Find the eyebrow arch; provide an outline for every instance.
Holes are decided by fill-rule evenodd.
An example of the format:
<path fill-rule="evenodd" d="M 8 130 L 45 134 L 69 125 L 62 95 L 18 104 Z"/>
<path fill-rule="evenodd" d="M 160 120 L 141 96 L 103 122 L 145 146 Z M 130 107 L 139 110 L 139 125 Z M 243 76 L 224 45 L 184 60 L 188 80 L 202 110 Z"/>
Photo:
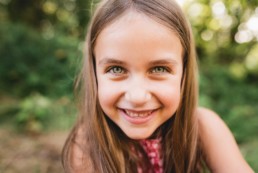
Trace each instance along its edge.
<path fill-rule="evenodd" d="M 158 60 L 154 60 L 149 63 L 150 66 L 159 65 L 164 65 L 171 64 L 175 66 L 179 64 L 178 63 L 176 60 L 172 59 L 162 59 Z"/>
<path fill-rule="evenodd" d="M 101 60 L 100 60 L 98 64 L 101 65 L 110 64 L 114 64 L 122 65 L 126 64 L 122 61 L 116 59 L 110 58 L 105 58 Z"/>
<path fill-rule="evenodd" d="M 150 66 L 159 65 L 164 65 L 171 64 L 175 66 L 179 63 L 175 60 L 171 59 L 161 59 L 159 60 L 154 60 L 150 62 L 149 63 Z M 111 58 L 104 58 L 97 63 L 100 65 L 112 64 L 125 65 L 125 61 L 124 63 L 123 61 Z"/>

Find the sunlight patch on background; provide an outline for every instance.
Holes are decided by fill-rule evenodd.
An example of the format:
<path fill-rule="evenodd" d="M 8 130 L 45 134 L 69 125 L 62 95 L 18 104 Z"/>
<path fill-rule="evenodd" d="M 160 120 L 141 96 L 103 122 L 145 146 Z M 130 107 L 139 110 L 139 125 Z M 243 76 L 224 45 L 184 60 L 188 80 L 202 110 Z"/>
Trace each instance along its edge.
<path fill-rule="evenodd" d="M 235 38 L 236 42 L 241 43 L 246 43 L 252 41 L 254 39 L 256 39 L 258 41 L 258 11 L 256 8 L 255 14 L 251 16 L 248 20 L 240 25 L 239 24 L 238 31 L 235 36 Z"/>
<path fill-rule="evenodd" d="M 203 5 L 200 3 L 196 3 L 192 4 L 189 8 L 188 11 L 190 15 L 190 16 L 194 18 L 195 17 L 197 17 L 201 15 L 203 11 Z"/>
<path fill-rule="evenodd" d="M 226 9 L 226 8 L 225 4 L 221 1 L 216 1 L 218 2 L 213 3 L 211 9 L 212 7 L 212 13 L 215 20 L 217 20 L 218 26 L 215 28 L 219 29 L 221 28 L 224 29 L 228 29 L 232 26 L 234 22 L 232 16 L 229 15 Z"/>
<path fill-rule="evenodd" d="M 240 30 L 240 32 L 239 30 L 235 36 L 235 41 L 238 43 L 245 43 L 250 42 L 253 38 L 252 33 L 248 30 Z"/>
<path fill-rule="evenodd" d="M 246 43 L 252 41 L 253 39 L 257 39 L 255 40 L 258 41 L 258 7 L 254 10 L 254 14 L 250 16 L 248 20 L 247 21 L 240 24 L 238 28 L 238 31 L 235 36 L 235 40 L 236 42 L 241 44 L 242 43 Z"/>
<path fill-rule="evenodd" d="M 212 40 L 214 34 L 213 33 L 211 30 L 206 30 L 201 33 L 201 37 L 204 41 L 208 41 Z"/>
<path fill-rule="evenodd" d="M 48 1 L 46 1 L 43 5 L 43 9 L 45 13 L 50 14 L 54 14 L 56 11 L 58 7 L 56 3 Z"/>
<path fill-rule="evenodd" d="M 226 13 L 220 21 L 221 27 L 225 29 L 230 28 L 233 23 L 233 21 L 232 17 L 227 14 Z"/>
<path fill-rule="evenodd" d="M 181 7 L 184 6 L 187 0 L 176 0 L 176 1 Z"/>
<path fill-rule="evenodd" d="M 254 71 L 258 72 L 258 42 L 251 50 L 248 54 L 245 60 L 245 64 L 248 70 L 253 71 Z"/>
<path fill-rule="evenodd" d="M 217 2 L 215 2 L 212 6 L 212 11 L 214 16 L 216 17 L 220 17 L 225 15 L 226 13 L 226 8 L 223 2 L 219 1 Z"/>
<path fill-rule="evenodd" d="M 209 22 L 208 24 L 209 28 L 215 31 L 217 31 L 221 28 L 220 23 L 220 21 L 218 19 L 214 18 L 212 18 Z"/>
<path fill-rule="evenodd" d="M 250 17 L 246 24 L 248 29 L 252 31 L 258 31 L 258 15 L 254 15 L 256 16 L 252 16 L 251 19 Z"/>

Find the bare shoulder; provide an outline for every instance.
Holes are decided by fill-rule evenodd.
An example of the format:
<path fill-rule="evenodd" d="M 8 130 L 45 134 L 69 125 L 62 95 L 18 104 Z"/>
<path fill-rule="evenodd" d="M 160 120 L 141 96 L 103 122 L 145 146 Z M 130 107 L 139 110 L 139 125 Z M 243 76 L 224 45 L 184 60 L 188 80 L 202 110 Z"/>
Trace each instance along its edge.
<path fill-rule="evenodd" d="M 220 117 L 214 112 L 208 109 L 204 108 L 198 108 L 197 111 L 198 125 L 199 123 L 200 138 L 205 157 L 207 164 L 213 173 L 232 173 L 230 172 L 239 173 L 243 172 L 248 173 L 254 173 L 250 167 L 243 158 L 235 140 L 232 134 L 229 129 Z"/>
<path fill-rule="evenodd" d="M 94 172 L 93 169 L 93 165 L 89 156 L 89 148 L 86 142 L 88 141 L 84 140 L 85 136 L 84 136 L 81 128 L 78 128 L 77 132 L 74 137 L 74 139 L 71 144 L 71 148 L 70 153 L 71 161 L 70 163 L 73 170 L 72 172 L 74 173 L 78 173 L 85 172 L 86 169 L 87 171 L 88 172 Z"/>

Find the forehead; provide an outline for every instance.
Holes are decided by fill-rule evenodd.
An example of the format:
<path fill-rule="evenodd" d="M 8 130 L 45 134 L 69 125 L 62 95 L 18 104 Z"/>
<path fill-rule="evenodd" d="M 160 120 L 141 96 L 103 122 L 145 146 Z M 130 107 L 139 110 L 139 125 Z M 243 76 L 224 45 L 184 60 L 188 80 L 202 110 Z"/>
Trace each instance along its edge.
<path fill-rule="evenodd" d="M 153 20 L 156 18 L 148 16 L 146 14 L 137 11 L 133 9 L 127 11 L 113 21 L 107 24 L 101 32 L 99 32 L 103 34 L 103 31 L 106 35 L 107 30 L 109 33 L 113 33 L 115 34 L 120 32 L 123 30 L 125 31 L 134 29 L 141 30 L 146 30 L 151 31 L 155 33 L 157 33 L 152 36 L 154 36 L 158 33 L 162 33 L 171 34 L 177 35 L 172 29 L 166 26 L 167 25 L 165 22 L 161 22 L 161 20 Z M 135 27 L 138 26 L 138 28 Z"/>
<path fill-rule="evenodd" d="M 109 44 L 122 42 L 123 41 L 129 41 L 134 45 L 139 45 L 143 44 L 142 47 L 148 43 L 155 42 L 155 46 L 161 46 L 166 44 L 174 48 L 175 47 L 183 52 L 181 44 L 177 34 L 170 28 L 148 16 L 142 13 L 138 12 L 134 10 L 129 10 L 121 16 L 114 21 L 105 26 L 98 36 L 96 40 L 95 47 L 101 42 L 110 42 Z"/>

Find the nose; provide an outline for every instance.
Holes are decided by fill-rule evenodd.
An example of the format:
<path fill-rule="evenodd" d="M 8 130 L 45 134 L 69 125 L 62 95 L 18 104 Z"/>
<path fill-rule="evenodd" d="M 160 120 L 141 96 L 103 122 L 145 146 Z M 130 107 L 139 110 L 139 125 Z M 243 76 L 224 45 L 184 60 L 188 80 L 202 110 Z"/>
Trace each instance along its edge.
<path fill-rule="evenodd" d="M 141 106 L 147 103 L 151 98 L 151 94 L 146 87 L 145 87 L 140 84 L 138 85 L 129 86 L 128 89 L 125 94 L 125 98 L 128 102 L 134 106 Z"/>

